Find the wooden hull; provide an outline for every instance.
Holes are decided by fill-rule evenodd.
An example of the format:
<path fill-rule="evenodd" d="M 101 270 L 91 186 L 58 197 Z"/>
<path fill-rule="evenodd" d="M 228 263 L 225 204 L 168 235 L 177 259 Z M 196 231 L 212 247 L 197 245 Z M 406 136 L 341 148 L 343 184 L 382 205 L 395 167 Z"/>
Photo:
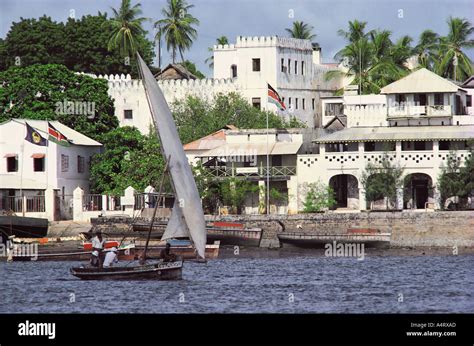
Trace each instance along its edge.
<path fill-rule="evenodd" d="M 362 234 L 364 233 L 344 234 L 337 234 L 333 235 L 327 234 L 315 234 L 293 233 L 279 233 L 277 236 L 283 245 L 287 244 L 300 247 L 311 248 L 320 248 L 326 246 L 324 245 L 335 241 L 338 243 L 363 243 L 366 247 L 385 248 L 389 247 L 390 243 L 390 233 L 380 233 L 376 234 L 372 233 Z"/>
<path fill-rule="evenodd" d="M 181 257 L 186 260 L 196 259 L 196 255 L 194 249 L 191 245 L 185 246 L 174 246 L 172 245 L 170 249 L 171 253 Z M 147 253 L 147 258 L 155 259 L 159 259 L 162 250 L 165 249 L 165 245 L 158 245 L 157 242 L 151 241 L 148 248 Z M 219 240 L 213 243 L 215 244 L 206 245 L 205 252 L 206 259 L 215 259 L 218 257 L 220 245 Z M 135 252 L 138 256 L 144 250 L 144 246 L 143 241 L 137 241 L 135 245 Z"/>
<path fill-rule="evenodd" d="M 89 261 L 91 257 L 92 251 L 77 250 L 67 251 L 60 249 L 56 251 L 50 251 L 42 253 L 41 252 L 34 256 L 12 256 L 13 261 L 17 262 L 24 261 Z M 122 250 L 118 250 L 118 260 L 134 260 L 136 256 L 133 247 L 132 249 Z"/>
<path fill-rule="evenodd" d="M 43 218 L 39 218 L 25 217 L 16 216 L 0 215 L 0 229 L 2 234 L 9 236 L 13 235 L 20 238 L 41 238 L 47 236 L 48 226 L 48 220 Z"/>
<path fill-rule="evenodd" d="M 85 267 L 71 268 L 71 274 L 83 280 L 178 280 L 182 279 L 182 261 L 176 261 L 174 262 L 160 262 L 153 264 L 139 266 L 127 267 L 95 268 Z"/>

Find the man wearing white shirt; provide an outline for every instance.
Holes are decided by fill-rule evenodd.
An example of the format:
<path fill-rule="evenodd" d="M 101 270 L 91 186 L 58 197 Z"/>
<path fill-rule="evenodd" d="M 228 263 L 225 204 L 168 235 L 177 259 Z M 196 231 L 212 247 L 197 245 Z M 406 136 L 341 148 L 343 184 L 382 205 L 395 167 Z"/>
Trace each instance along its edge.
<path fill-rule="evenodd" d="M 91 265 L 96 267 L 100 267 L 101 265 L 102 253 L 105 245 L 105 241 L 102 237 L 102 235 L 100 231 L 96 231 L 96 236 L 92 238 L 92 250 Z"/>
<path fill-rule="evenodd" d="M 118 263 L 117 249 L 118 248 L 114 247 L 108 251 L 105 256 L 104 263 L 103 261 L 103 266 L 104 268 L 112 266 L 113 263 Z"/>

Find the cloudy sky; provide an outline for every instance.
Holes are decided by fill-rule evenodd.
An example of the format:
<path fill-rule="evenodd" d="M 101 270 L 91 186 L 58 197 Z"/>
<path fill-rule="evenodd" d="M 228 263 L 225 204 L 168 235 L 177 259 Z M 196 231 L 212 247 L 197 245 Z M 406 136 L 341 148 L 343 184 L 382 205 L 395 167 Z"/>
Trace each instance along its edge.
<path fill-rule="evenodd" d="M 447 33 L 446 19 L 451 16 L 467 18 L 474 24 L 474 11 L 473 0 L 187 0 L 196 6 L 190 12 L 201 21 L 198 30 L 198 37 L 191 50 L 185 54 L 185 58 L 195 62 L 200 70 L 210 77 L 212 73 L 203 61 L 210 55 L 206 48 L 214 44 L 216 37 L 226 35 L 232 44 L 237 36 L 266 36 L 273 35 L 286 36 L 284 28 L 291 27 L 293 20 L 300 20 L 311 24 L 322 48 L 324 62 L 331 62 L 335 53 L 343 46 L 344 42 L 337 34 L 338 29 L 347 28 L 347 21 L 355 19 L 367 21 L 369 30 L 377 28 L 392 30 L 394 38 L 407 34 L 416 39 L 424 29 L 431 29 L 443 35 Z M 98 11 L 111 13 L 110 7 L 120 7 L 120 0 L 0 0 L 0 37 L 5 37 L 12 22 L 18 21 L 20 17 L 27 18 L 38 17 L 45 14 L 57 21 L 65 21 L 73 9 L 77 18 L 87 14 L 97 14 Z M 154 21 L 161 18 L 161 9 L 167 0 L 141 0 L 143 16 L 152 19 L 144 25 L 152 39 Z M 169 59 L 169 52 L 163 51 L 163 63 L 167 63 Z M 474 60 L 474 50 L 470 49 L 467 54 Z M 134 5 L 139 0 L 131 0 Z"/>

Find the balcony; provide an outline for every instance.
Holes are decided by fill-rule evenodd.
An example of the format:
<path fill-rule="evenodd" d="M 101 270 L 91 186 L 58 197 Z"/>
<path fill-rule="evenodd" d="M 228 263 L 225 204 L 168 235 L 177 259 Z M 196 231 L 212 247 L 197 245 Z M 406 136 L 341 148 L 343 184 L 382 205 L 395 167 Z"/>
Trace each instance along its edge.
<path fill-rule="evenodd" d="M 204 173 L 207 177 L 212 178 L 228 178 L 232 177 L 239 178 L 247 178 L 251 180 L 256 179 L 254 180 L 266 179 L 268 171 L 270 178 L 274 178 L 287 179 L 291 176 L 295 176 L 297 171 L 296 166 L 272 166 L 267 169 L 267 166 L 253 167 L 236 167 L 216 166 L 204 167 Z"/>
<path fill-rule="evenodd" d="M 419 116 L 452 116 L 452 107 L 449 105 L 437 105 L 415 106 L 411 106 L 405 105 L 407 106 L 388 107 L 388 118 L 399 118 Z"/>

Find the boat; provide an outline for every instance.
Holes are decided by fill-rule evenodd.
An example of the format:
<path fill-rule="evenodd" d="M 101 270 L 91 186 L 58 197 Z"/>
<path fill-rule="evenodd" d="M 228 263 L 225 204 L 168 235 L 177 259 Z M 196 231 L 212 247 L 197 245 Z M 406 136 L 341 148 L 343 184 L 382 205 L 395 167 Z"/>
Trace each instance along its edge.
<path fill-rule="evenodd" d="M 166 248 L 166 243 L 170 243 L 171 247 L 171 253 L 172 253 L 183 258 L 184 261 L 188 260 L 192 260 L 196 258 L 195 252 L 193 247 L 189 240 L 173 240 L 169 241 L 150 241 L 149 246 L 147 252 L 147 257 L 153 259 L 159 258 L 161 251 Z M 207 244 L 205 248 L 205 255 L 207 259 L 215 259 L 219 256 L 220 242 L 216 241 L 212 244 Z M 143 241 L 137 240 L 135 242 L 135 246 L 134 251 L 137 255 L 143 252 L 145 243 Z"/>
<path fill-rule="evenodd" d="M 367 247 L 382 248 L 386 248 L 390 246 L 391 233 L 387 232 L 381 232 L 377 229 L 354 228 L 350 228 L 344 233 L 338 233 L 332 234 L 327 232 L 323 233 L 286 232 L 282 232 L 277 234 L 279 241 L 284 245 L 289 245 L 308 248 L 316 248 L 323 247 L 327 244 L 335 241 L 339 243 L 363 243 Z"/>
<path fill-rule="evenodd" d="M 24 217 L 13 215 L 0 215 L 0 233 L 7 238 L 11 236 L 22 238 L 44 238 L 47 234 L 49 221 L 45 218 Z"/>
<path fill-rule="evenodd" d="M 153 75 L 139 54 L 137 52 L 137 59 L 140 73 L 156 131 L 161 144 L 162 155 L 166 162 L 164 171 L 162 175 L 158 194 L 158 198 L 162 195 L 165 175 L 169 174 L 175 196 L 175 202 L 168 222 L 161 240 L 167 240 L 188 237 L 194 249 L 196 260 L 205 260 L 206 231 L 204 215 L 199 194 L 193 174 L 178 134 L 171 112 L 161 91 Z M 179 257 L 172 261 L 160 260 L 154 263 L 147 262 L 148 258 L 147 254 L 153 226 L 157 213 L 158 203 L 156 203 L 150 225 L 144 250 L 140 257 L 139 263 L 128 266 L 119 266 L 107 268 L 77 267 L 71 269 L 71 274 L 83 280 L 177 280 L 182 278 L 183 261 Z"/>

